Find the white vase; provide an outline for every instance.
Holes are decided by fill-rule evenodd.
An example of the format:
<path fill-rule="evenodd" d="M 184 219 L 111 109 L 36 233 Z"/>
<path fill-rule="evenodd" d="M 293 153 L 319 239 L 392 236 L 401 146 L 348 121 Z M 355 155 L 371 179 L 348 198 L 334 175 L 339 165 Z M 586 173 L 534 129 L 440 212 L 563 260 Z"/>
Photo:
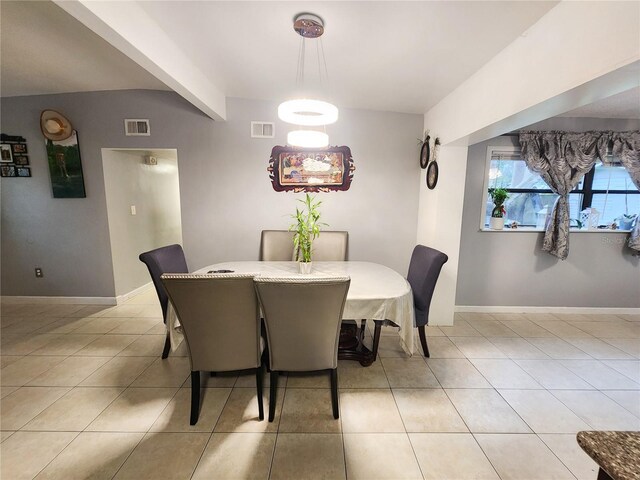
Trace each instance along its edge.
<path fill-rule="evenodd" d="M 299 272 L 302 274 L 310 274 L 312 269 L 312 262 L 304 262 L 300 261 L 302 262 L 298 262 L 299 268 Z"/>
<path fill-rule="evenodd" d="M 490 228 L 494 230 L 503 230 L 504 226 L 504 217 L 491 217 L 490 220 Z"/>

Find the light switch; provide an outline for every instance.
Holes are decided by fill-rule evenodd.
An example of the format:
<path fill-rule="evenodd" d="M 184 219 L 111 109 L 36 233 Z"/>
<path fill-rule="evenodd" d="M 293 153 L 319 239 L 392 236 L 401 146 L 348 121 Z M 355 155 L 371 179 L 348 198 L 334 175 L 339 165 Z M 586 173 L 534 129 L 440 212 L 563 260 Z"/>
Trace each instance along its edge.
<path fill-rule="evenodd" d="M 131 205 L 130 208 L 131 215 L 136 215 L 136 207 L 135 205 Z"/>

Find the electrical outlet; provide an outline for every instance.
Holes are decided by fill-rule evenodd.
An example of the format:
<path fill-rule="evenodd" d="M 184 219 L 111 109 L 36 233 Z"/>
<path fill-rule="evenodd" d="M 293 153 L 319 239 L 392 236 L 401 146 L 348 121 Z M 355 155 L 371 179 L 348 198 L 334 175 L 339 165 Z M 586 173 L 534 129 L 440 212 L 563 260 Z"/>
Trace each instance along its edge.
<path fill-rule="evenodd" d="M 136 207 L 135 205 L 131 205 L 130 207 L 130 211 L 131 215 L 136 215 Z"/>
<path fill-rule="evenodd" d="M 35 270 L 35 275 L 37 278 L 41 278 L 43 277 L 43 273 L 42 268 L 38 267 L 36 267 Z"/>

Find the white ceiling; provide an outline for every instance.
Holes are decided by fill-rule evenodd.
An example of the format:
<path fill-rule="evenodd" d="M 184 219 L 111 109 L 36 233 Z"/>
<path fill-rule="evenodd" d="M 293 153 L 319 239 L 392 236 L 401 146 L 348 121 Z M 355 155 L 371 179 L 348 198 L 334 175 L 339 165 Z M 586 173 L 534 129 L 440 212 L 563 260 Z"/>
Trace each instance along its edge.
<path fill-rule="evenodd" d="M 630 119 L 640 119 L 640 87 L 634 88 L 573 110 L 559 116 L 563 117 L 609 118 Z"/>
<path fill-rule="evenodd" d="M 49 1 L 6 1 L 0 0 L 1 96 L 9 96 L 139 88 L 144 89 L 168 89 L 165 85 L 97 35 Z"/>

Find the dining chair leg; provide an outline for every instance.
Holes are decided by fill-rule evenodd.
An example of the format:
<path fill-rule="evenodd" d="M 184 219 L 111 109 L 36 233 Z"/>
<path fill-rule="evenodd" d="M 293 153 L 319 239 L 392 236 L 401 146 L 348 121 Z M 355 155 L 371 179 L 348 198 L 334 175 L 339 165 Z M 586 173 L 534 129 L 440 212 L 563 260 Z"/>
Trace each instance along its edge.
<path fill-rule="evenodd" d="M 425 357 L 429 358 L 430 354 L 427 343 L 425 325 L 417 327 L 423 351 Z"/>
<path fill-rule="evenodd" d="M 264 420 L 263 397 L 263 368 L 261 364 L 256 370 L 256 380 L 257 396 L 259 412 L 259 420 Z"/>
<path fill-rule="evenodd" d="M 276 400 L 277 387 L 278 377 L 278 372 L 271 369 L 270 376 L 270 387 L 269 410 L 269 422 L 273 422 L 275 416 Z"/>
<path fill-rule="evenodd" d="M 373 356 L 373 361 L 377 361 L 377 356 L 380 338 L 381 330 L 381 322 L 375 321 L 374 322 L 375 326 L 374 330 L 374 334 L 372 350 Z"/>
<path fill-rule="evenodd" d="M 165 342 L 161 358 L 164 359 L 168 357 L 171 345 L 169 333 L 167 330 Z"/>
<path fill-rule="evenodd" d="M 200 371 L 191 371 L 191 408 L 190 425 L 195 425 L 197 422 L 199 417 L 200 399 Z"/>
<path fill-rule="evenodd" d="M 335 419 L 339 418 L 338 390 L 338 379 L 337 368 L 331 370 L 331 389 L 332 401 L 333 415 Z"/>

